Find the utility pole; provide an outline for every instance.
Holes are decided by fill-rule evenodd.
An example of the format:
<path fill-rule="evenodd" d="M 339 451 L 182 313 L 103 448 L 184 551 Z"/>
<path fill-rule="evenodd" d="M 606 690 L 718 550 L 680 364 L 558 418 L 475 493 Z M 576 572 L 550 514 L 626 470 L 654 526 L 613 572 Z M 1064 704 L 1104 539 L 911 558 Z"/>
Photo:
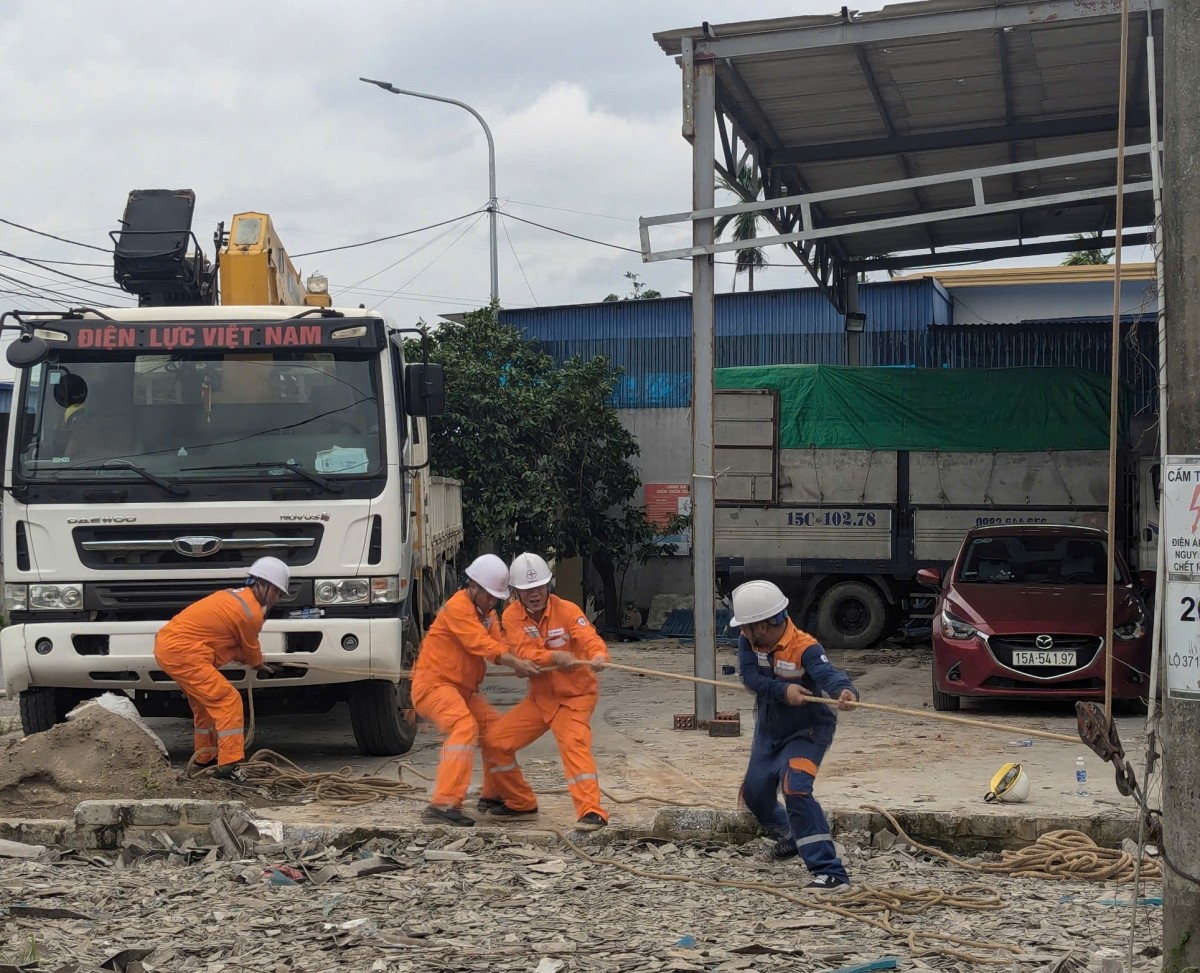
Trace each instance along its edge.
<path fill-rule="evenodd" d="M 693 257 L 692 322 L 693 357 L 691 394 L 693 471 L 691 484 L 693 593 L 694 597 L 694 672 L 697 677 L 710 680 L 716 679 L 715 616 L 715 473 L 714 438 L 714 257 L 700 252 Z M 714 207 L 715 179 L 715 60 L 710 56 L 694 57 L 690 38 L 683 39 L 684 101 L 683 135 L 693 143 L 693 210 L 708 210 Z M 697 683 L 694 691 L 695 715 L 698 722 L 712 722 L 716 712 L 716 686 Z M 714 242 L 714 221 L 711 216 L 693 221 L 693 245 L 701 248 Z"/>
<path fill-rule="evenodd" d="M 398 95 L 407 96 L 454 105 L 467 111 L 479 122 L 485 135 L 488 150 L 489 198 L 487 209 L 489 217 L 490 291 L 490 300 L 492 304 L 499 304 L 498 278 L 497 225 L 498 205 L 496 187 L 496 170 L 494 141 L 490 128 L 479 112 L 464 102 L 451 98 L 399 88 L 387 82 L 359 77 L 361 81 L 374 85 L 385 91 Z"/>
<path fill-rule="evenodd" d="M 1200 174 L 1200 0 L 1172 0 L 1165 11 L 1164 172 L 1164 254 L 1165 300 L 1170 351 L 1167 361 L 1167 386 L 1171 396 L 1166 451 L 1176 455 L 1200 455 L 1200 195 L 1195 191 Z M 1161 729 L 1163 757 L 1163 848 L 1180 874 L 1164 862 L 1163 973 L 1200 968 L 1200 886 L 1194 881 L 1200 874 L 1200 830 L 1197 826 L 1200 784 L 1200 699 L 1165 696 Z M 1162 648 L 1170 669 L 1175 651 L 1183 652 L 1187 645 L 1169 640 Z M 1178 606 L 1167 601 L 1163 614 L 1178 613 Z"/>

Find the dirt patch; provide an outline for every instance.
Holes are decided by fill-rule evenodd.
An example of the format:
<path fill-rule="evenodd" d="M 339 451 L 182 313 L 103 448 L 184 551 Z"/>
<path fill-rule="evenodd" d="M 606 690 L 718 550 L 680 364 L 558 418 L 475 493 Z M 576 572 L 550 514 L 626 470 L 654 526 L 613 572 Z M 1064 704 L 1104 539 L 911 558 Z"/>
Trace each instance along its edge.
<path fill-rule="evenodd" d="M 125 718 L 99 707 L 92 707 L 71 720 L 42 733 L 16 739 L 0 749 L 0 817 L 41 818 L 70 818 L 77 803 L 89 799 L 110 799 L 193 798 L 215 800 L 235 799 L 255 803 L 244 791 L 211 779 L 189 780 L 170 767 L 151 737 L 137 729 Z"/>

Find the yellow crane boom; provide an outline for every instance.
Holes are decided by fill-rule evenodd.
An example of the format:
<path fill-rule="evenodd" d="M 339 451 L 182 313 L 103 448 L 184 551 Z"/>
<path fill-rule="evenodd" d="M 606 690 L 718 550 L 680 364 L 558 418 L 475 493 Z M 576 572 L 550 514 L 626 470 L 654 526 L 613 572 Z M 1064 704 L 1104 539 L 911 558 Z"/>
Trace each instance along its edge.
<path fill-rule="evenodd" d="M 226 306 L 304 305 L 318 307 L 332 306 L 327 282 L 319 276 L 310 277 L 307 288 L 283 246 L 268 214 L 247 211 L 233 216 L 226 246 L 221 251 L 218 262 L 220 303 Z"/>

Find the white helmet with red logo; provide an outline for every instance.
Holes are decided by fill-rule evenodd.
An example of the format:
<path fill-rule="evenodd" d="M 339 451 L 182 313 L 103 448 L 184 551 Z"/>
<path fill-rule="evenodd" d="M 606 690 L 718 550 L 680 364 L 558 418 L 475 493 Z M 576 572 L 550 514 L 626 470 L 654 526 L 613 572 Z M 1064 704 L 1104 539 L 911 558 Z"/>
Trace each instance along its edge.
<path fill-rule="evenodd" d="M 547 562 L 541 557 L 535 553 L 525 552 L 515 558 L 509 570 L 509 584 L 514 588 L 520 590 L 528 590 L 549 584 L 553 579 L 553 575 Z"/>

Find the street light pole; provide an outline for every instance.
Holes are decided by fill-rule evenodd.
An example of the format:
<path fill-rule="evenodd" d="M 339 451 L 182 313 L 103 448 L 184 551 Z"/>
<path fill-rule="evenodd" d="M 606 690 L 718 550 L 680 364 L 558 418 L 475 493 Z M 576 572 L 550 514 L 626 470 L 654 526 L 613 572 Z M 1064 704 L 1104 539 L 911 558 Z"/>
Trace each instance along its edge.
<path fill-rule="evenodd" d="M 461 101 L 445 97 L 398 88 L 389 83 L 360 77 L 360 81 L 374 85 L 393 94 L 403 95 L 455 105 L 468 111 L 482 126 L 487 141 L 489 164 L 489 199 L 488 204 L 490 239 L 490 299 L 493 304 L 498 304 L 497 215 L 498 211 L 496 187 L 495 151 L 493 137 L 489 127 L 481 115 L 471 106 Z"/>

